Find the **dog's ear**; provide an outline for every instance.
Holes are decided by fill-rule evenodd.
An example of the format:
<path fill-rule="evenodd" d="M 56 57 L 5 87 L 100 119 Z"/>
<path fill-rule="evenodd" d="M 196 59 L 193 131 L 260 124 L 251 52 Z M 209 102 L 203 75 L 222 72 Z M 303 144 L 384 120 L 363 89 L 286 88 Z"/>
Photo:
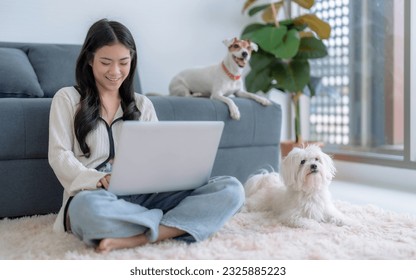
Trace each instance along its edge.
<path fill-rule="evenodd" d="M 231 38 L 223 40 L 224 45 L 228 47 L 229 47 L 233 44 L 236 39 L 237 41 L 237 38 L 235 37 L 233 38 Z"/>
<path fill-rule="evenodd" d="M 335 176 L 336 170 L 334 163 L 331 157 L 328 155 L 322 152 L 321 152 L 320 156 L 324 166 L 325 166 L 327 173 L 326 171 L 326 176 L 328 180 L 332 180 Z"/>
<path fill-rule="evenodd" d="M 296 183 L 296 177 L 295 179 L 298 164 L 296 163 L 295 162 L 295 157 L 296 159 L 292 149 L 292 152 L 287 155 L 283 160 L 281 164 L 281 167 L 279 172 L 283 180 L 285 185 L 288 186 L 294 185 L 295 181 Z"/>
<path fill-rule="evenodd" d="M 256 52 L 258 51 L 258 45 L 255 43 L 250 41 L 250 45 L 252 49 Z"/>

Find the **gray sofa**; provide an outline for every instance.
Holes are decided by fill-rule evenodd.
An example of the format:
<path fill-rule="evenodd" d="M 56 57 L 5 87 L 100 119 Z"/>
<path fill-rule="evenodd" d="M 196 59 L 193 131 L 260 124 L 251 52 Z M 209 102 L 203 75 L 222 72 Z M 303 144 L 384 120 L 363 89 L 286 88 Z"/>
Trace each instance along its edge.
<path fill-rule="evenodd" d="M 80 49 L 78 45 L 20 43 L 0 42 L 0 218 L 55 213 L 61 205 L 62 189 L 47 161 L 49 111 L 52 97 L 60 87 L 74 85 L 75 81 L 74 75 L 75 63 Z M 279 148 L 281 124 L 281 107 L 277 104 L 264 107 L 251 100 L 236 98 L 235 101 L 241 112 L 241 118 L 238 122 L 230 118 L 226 105 L 218 101 L 202 98 L 191 98 L 164 96 L 150 96 L 160 120 L 220 120 L 225 122 L 225 127 L 215 162 L 212 175 L 233 175 L 244 183 L 248 176 L 261 168 L 272 167 L 277 170 L 279 161 Z M 136 91 L 141 92 L 139 78 L 135 82 Z"/>

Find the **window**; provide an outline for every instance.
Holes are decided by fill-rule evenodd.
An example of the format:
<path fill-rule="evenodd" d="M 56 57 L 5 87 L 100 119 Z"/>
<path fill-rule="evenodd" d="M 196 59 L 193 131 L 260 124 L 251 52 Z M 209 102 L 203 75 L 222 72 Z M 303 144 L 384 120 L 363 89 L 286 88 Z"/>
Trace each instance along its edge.
<path fill-rule="evenodd" d="M 321 78 L 315 96 L 310 102 L 310 139 L 324 141 L 328 150 L 339 159 L 349 160 L 410 168 L 416 168 L 415 156 L 412 157 L 412 136 L 411 131 L 412 120 L 410 103 L 416 98 L 411 99 L 410 82 L 410 0 L 366 0 L 362 1 L 346 0 L 317 0 L 314 12 L 332 26 L 331 38 L 326 41 L 329 55 L 324 59 L 312 63 L 313 75 Z"/>

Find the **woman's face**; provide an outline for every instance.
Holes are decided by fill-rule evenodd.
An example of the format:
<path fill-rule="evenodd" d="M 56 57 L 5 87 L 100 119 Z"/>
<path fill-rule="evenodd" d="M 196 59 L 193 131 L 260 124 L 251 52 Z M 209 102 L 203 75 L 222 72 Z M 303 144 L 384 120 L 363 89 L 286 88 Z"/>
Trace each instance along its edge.
<path fill-rule="evenodd" d="M 91 65 L 98 90 L 100 93 L 109 92 L 118 92 L 119 88 L 126 78 L 130 72 L 131 60 L 130 50 L 120 43 L 115 43 L 117 44 L 102 47 L 97 50 L 90 65 Z"/>

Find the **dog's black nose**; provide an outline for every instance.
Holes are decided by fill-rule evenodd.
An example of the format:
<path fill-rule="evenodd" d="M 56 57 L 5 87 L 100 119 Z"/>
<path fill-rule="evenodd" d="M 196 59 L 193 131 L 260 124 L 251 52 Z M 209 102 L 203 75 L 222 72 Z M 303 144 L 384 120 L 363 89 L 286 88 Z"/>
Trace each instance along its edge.
<path fill-rule="evenodd" d="M 317 165 L 315 164 L 311 164 L 310 168 L 312 169 L 310 170 L 316 170 L 317 169 Z"/>
<path fill-rule="evenodd" d="M 242 51 L 242 57 L 245 58 L 248 56 L 248 53 L 244 51 L 243 53 Z"/>

